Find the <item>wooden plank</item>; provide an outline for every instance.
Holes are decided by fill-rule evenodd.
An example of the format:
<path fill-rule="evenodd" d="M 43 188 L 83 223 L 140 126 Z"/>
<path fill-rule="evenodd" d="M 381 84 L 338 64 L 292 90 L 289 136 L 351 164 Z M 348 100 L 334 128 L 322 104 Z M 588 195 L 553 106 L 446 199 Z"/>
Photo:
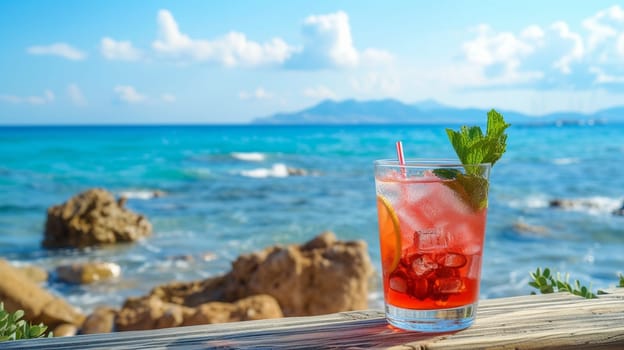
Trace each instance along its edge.
<path fill-rule="evenodd" d="M 455 333 L 434 335 L 396 330 L 389 327 L 380 311 L 372 310 L 342 313 L 312 317 L 304 317 L 173 328 L 168 329 L 78 336 L 66 338 L 39 339 L 0 343 L 0 348 L 7 349 L 240 349 L 365 349 L 371 348 L 396 350 L 489 348 L 496 349 L 624 349 L 624 288 L 609 290 L 597 299 L 588 300 L 566 293 L 481 300 L 475 324 L 469 328 Z"/>

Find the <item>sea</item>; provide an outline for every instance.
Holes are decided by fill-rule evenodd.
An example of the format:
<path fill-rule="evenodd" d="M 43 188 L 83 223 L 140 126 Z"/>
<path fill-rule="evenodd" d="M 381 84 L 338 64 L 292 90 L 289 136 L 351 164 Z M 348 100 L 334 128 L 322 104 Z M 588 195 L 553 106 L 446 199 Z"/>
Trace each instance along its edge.
<path fill-rule="evenodd" d="M 395 142 L 402 139 L 406 158 L 455 158 L 444 129 L 449 125 L 360 125 L 354 126 L 162 125 L 158 126 L 70 126 L 0 127 L 0 256 L 18 266 L 35 265 L 52 272 L 45 288 L 87 313 L 101 305 L 120 307 L 127 297 L 144 295 L 157 285 L 173 281 L 192 281 L 226 273 L 237 256 L 273 245 L 300 244 L 325 231 L 333 231 L 340 240 L 365 240 L 376 272 L 370 291 L 370 308 L 381 308 L 380 267 L 373 160 L 395 158 Z M 512 125 L 508 130 L 508 150 L 492 171 L 481 289 L 482 299 L 531 294 L 530 272 L 547 267 L 596 290 L 615 286 L 624 270 L 624 217 L 612 214 L 624 203 L 624 124 L 581 125 Z M 146 216 L 154 227 L 152 236 L 134 243 L 84 249 L 45 250 L 42 246 L 47 209 L 85 190 L 96 187 L 107 189 L 117 196 L 128 197 L 127 208 Z M 115 262 L 121 266 L 121 276 L 114 280 L 86 285 L 73 285 L 61 282 L 53 271 L 59 265 L 89 261 Z M 567 208 L 551 207 L 550 202 L 562 198 L 574 204 Z"/>

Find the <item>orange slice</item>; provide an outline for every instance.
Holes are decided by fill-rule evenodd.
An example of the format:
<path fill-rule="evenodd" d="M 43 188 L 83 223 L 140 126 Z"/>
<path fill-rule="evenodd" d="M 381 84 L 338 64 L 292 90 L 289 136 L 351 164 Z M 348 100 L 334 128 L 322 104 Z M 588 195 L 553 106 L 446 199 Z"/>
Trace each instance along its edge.
<path fill-rule="evenodd" d="M 399 220 L 397 215 L 389 201 L 379 194 L 377 197 L 378 220 L 379 226 L 380 240 L 382 267 L 385 273 L 390 273 L 395 270 L 399 263 L 401 252 L 401 234 Z"/>

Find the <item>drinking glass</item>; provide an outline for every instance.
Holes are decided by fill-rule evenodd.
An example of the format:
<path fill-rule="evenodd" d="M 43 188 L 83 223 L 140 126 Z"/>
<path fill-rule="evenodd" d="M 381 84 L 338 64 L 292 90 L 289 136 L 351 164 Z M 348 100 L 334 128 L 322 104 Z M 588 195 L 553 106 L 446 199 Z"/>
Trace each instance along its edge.
<path fill-rule="evenodd" d="M 463 165 L 456 160 L 431 159 L 427 160 L 408 160 L 401 164 L 396 160 L 375 160 L 375 175 L 385 310 L 387 319 L 390 324 L 401 329 L 426 332 L 444 332 L 467 328 L 473 323 L 477 307 L 486 221 L 490 164 Z"/>

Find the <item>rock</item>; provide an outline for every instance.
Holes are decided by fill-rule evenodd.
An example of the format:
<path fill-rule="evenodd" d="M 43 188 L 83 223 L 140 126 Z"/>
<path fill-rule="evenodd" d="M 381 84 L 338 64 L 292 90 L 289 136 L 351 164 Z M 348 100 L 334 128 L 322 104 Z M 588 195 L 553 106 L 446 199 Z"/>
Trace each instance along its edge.
<path fill-rule="evenodd" d="M 572 207 L 573 203 L 572 201 L 563 199 L 554 199 L 549 201 L 549 205 L 550 207 L 559 208 L 568 208 Z"/>
<path fill-rule="evenodd" d="M 233 303 L 217 302 L 211 302 L 200 305 L 194 309 L 194 313 L 185 318 L 183 325 L 185 326 L 205 324 L 233 322 L 277 318 L 283 317 L 281 309 L 276 299 L 268 295 L 257 295 L 245 298 Z"/>
<path fill-rule="evenodd" d="M 53 329 L 61 324 L 68 323 L 78 326 L 83 322 L 84 316 L 74 309 L 63 300 L 54 296 L 22 274 L 20 270 L 10 265 L 6 260 L 0 259 L 0 300 L 4 302 L 5 307 L 10 313 L 20 309 L 25 312 L 24 319 L 36 324 L 43 322 L 49 329 Z"/>
<path fill-rule="evenodd" d="M 548 228 L 543 226 L 533 225 L 520 221 L 518 221 L 514 223 L 513 227 L 515 231 L 522 234 L 525 233 L 535 234 L 539 236 L 547 236 L 549 232 Z"/>
<path fill-rule="evenodd" d="M 72 336 L 76 335 L 78 331 L 78 327 L 76 325 L 65 323 L 64 323 L 57 326 L 52 330 L 53 332 L 53 336 L 56 337 L 63 337 Z"/>
<path fill-rule="evenodd" d="M 184 315 L 192 315 L 195 310 L 176 304 L 165 302 L 154 296 L 139 298 L 130 298 L 124 303 L 123 307 L 118 313 L 115 320 L 115 328 L 119 331 L 142 330 L 156 329 L 180 326 L 184 319 Z"/>
<path fill-rule="evenodd" d="M 131 242 L 151 234 L 151 225 L 144 216 L 135 214 L 119 205 L 125 203 L 118 203 L 110 192 L 100 189 L 91 189 L 71 198 L 67 202 L 49 208 L 45 228 L 45 236 L 42 245 L 47 248 L 70 247 L 84 247 L 102 244 L 110 244 L 120 242 Z"/>
<path fill-rule="evenodd" d="M 373 271 L 367 251 L 367 246 L 363 241 L 349 242 L 338 241 L 333 233 L 326 232 L 303 245 L 276 246 L 251 254 L 241 256 L 232 264 L 232 269 L 228 274 L 201 281 L 169 284 L 155 288 L 150 294 L 165 301 L 193 307 L 212 301 L 233 302 L 246 297 L 259 294 L 267 294 L 277 299 L 284 315 L 293 316 L 316 315 L 367 308 L 368 292 L 368 281 Z"/>
<path fill-rule="evenodd" d="M 114 331 L 114 325 L 116 310 L 106 307 L 98 307 L 88 316 L 82 325 L 80 332 L 82 334 L 87 334 L 108 333 Z"/>
<path fill-rule="evenodd" d="M 120 276 L 121 269 L 119 265 L 114 263 L 96 262 L 88 262 L 90 263 L 66 265 L 57 267 L 56 272 L 60 280 L 71 283 L 78 284 L 86 284 L 109 279 L 116 278 Z"/>
<path fill-rule="evenodd" d="M 298 168 L 294 168 L 288 167 L 287 170 L 288 175 L 291 176 L 304 176 L 308 175 L 308 171 L 304 169 Z"/>
<path fill-rule="evenodd" d="M 42 268 L 36 266 L 30 265 L 27 266 L 17 267 L 18 270 L 32 281 L 36 283 L 41 283 L 47 281 L 48 277 L 48 272 Z"/>

